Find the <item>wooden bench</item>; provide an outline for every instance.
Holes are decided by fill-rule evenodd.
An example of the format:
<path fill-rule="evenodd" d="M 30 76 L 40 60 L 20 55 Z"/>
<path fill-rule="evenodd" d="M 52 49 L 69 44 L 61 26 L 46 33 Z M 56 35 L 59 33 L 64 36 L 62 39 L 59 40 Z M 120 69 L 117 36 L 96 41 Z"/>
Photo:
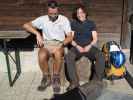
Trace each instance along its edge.
<path fill-rule="evenodd" d="M 14 50 L 15 54 L 15 59 L 10 53 L 10 51 L 7 45 L 10 40 L 17 39 L 23 39 L 27 38 L 30 34 L 29 34 L 24 31 L 0 31 L 0 40 L 2 40 L 2 42 L 1 46 L 2 44 L 1 48 L 2 46 L 1 50 L 2 50 L 4 54 L 6 59 L 7 69 L 9 81 L 10 86 L 14 86 L 13 85 L 20 75 L 21 73 L 20 58 L 19 53 L 19 49 L 15 48 Z M 10 63 L 10 59 L 9 58 L 11 58 L 11 60 L 15 63 L 17 72 L 16 73 L 14 79 L 12 79 L 11 72 Z"/>

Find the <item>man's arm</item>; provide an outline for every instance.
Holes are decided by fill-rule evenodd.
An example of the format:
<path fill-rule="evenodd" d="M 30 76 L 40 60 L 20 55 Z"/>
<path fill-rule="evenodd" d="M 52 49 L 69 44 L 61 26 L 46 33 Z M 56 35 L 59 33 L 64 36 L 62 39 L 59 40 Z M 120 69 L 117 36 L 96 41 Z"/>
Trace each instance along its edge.
<path fill-rule="evenodd" d="M 29 23 L 25 23 L 23 26 L 23 28 L 27 31 L 32 33 L 36 35 L 37 43 L 39 47 L 42 46 L 43 46 L 43 39 L 40 33 L 39 33 L 35 27 L 34 28 L 31 22 L 27 22 Z"/>
<path fill-rule="evenodd" d="M 36 35 L 36 36 L 39 35 L 40 35 L 40 34 L 35 27 L 33 27 L 31 22 L 27 22 L 29 23 L 25 23 L 23 26 L 23 28 L 29 32 L 30 32 Z"/>
<path fill-rule="evenodd" d="M 70 33 L 67 33 L 65 40 L 63 42 L 63 46 L 64 46 L 72 42 L 73 39 L 72 32 L 68 32 Z"/>

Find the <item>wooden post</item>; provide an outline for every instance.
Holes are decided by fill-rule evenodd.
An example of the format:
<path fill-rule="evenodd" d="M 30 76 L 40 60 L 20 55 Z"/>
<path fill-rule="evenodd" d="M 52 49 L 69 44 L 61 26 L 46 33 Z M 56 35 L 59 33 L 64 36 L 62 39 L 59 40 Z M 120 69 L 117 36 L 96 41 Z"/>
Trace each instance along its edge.
<path fill-rule="evenodd" d="M 123 48 L 127 48 L 126 40 L 127 42 L 128 40 L 127 41 L 128 27 L 128 18 L 127 14 L 128 8 L 128 0 L 123 0 L 122 14 L 122 18 L 121 31 L 120 44 L 122 47 Z"/>

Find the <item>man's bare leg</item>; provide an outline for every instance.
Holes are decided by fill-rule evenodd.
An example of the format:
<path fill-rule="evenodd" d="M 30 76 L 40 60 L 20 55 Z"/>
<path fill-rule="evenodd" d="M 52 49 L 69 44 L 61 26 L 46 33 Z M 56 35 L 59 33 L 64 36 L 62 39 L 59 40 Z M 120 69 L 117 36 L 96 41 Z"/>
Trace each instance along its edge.
<path fill-rule="evenodd" d="M 39 91 L 42 91 L 46 89 L 48 85 L 49 86 L 50 85 L 50 81 L 49 70 L 48 66 L 49 54 L 48 50 L 44 48 L 40 48 L 38 54 L 38 59 L 39 65 L 43 75 L 40 86 L 38 88 Z"/>
<path fill-rule="evenodd" d="M 40 48 L 38 54 L 38 60 L 40 68 L 43 74 L 48 74 L 48 66 L 49 54 L 48 50 L 44 48 Z"/>
<path fill-rule="evenodd" d="M 52 80 L 54 93 L 59 93 L 60 91 L 60 72 L 62 61 L 63 51 L 64 53 L 63 48 L 59 48 L 61 49 L 57 49 L 54 53 L 54 60 L 53 73 L 54 73 L 53 76 Z"/>
<path fill-rule="evenodd" d="M 59 48 L 56 52 L 55 50 L 54 57 L 54 65 L 53 69 L 54 73 L 53 71 L 54 74 L 59 74 L 60 72 L 61 65 L 62 63 L 62 59 L 64 51 L 64 49 L 62 47 L 60 50 Z"/>

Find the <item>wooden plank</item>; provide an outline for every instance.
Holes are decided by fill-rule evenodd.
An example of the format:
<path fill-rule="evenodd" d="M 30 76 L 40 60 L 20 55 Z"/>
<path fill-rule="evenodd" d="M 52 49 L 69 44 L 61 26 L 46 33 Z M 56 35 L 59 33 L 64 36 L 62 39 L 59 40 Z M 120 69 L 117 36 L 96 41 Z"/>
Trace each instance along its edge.
<path fill-rule="evenodd" d="M 24 31 L 0 31 L 0 39 L 12 39 L 23 38 L 27 38 L 30 34 Z"/>
<path fill-rule="evenodd" d="M 3 25 L 1 26 L 0 24 L 0 31 L 6 31 L 4 30 L 9 31 L 18 31 L 23 30 L 22 25 L 9 25 L 11 26 L 7 25 L 9 26 L 5 25 Z"/>

